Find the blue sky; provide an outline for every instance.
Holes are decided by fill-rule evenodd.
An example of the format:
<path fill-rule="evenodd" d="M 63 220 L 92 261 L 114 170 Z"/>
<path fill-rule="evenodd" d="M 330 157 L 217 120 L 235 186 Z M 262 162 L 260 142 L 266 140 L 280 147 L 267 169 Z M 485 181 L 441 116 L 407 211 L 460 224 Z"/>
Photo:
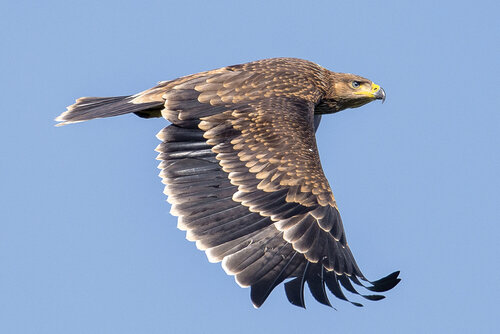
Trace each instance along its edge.
<path fill-rule="evenodd" d="M 500 109 L 498 87 L 500 50 L 498 15 L 500 8 L 497 1 L 312 1 L 308 2 L 166 1 L 11 1 L 3 4 L 0 16 L 0 70 L 1 150 L 0 271 L 0 333 L 292 333 L 325 332 L 348 333 L 442 333 L 499 332 L 498 310 L 500 271 L 499 267 Z M 336 196 L 353 253 L 364 273 L 372 280 L 399 269 L 403 280 L 382 302 L 366 302 L 362 310 L 330 297 L 338 311 L 320 305 L 306 292 L 307 311 L 290 305 L 280 285 L 258 311 L 251 306 L 248 289 L 242 289 L 217 265 L 211 264 L 177 228 L 164 197 L 155 161 L 156 133 L 167 124 L 163 119 L 144 120 L 130 115 L 56 128 L 52 120 L 79 96 L 108 96 L 132 94 L 153 86 L 156 82 L 213 68 L 276 56 L 301 57 L 318 63 L 334 71 L 356 73 L 379 83 L 387 92 L 386 104 L 376 103 L 323 118 L 318 139 L 323 166 Z"/>

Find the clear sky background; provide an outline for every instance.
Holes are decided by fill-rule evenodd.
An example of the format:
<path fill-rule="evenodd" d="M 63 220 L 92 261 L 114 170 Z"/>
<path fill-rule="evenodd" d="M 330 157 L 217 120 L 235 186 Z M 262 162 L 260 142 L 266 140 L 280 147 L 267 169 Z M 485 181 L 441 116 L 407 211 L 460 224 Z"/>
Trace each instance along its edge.
<path fill-rule="evenodd" d="M 500 248 L 499 244 L 500 96 L 498 1 L 85 1 L 4 1 L 0 13 L 1 208 L 0 213 L 0 333 L 386 333 L 499 333 Z M 157 172 L 155 133 L 168 124 L 163 119 L 145 120 L 131 115 L 56 128 L 52 120 L 79 96 L 108 96 L 132 94 L 154 86 L 155 82 L 223 66 L 276 56 L 308 58 L 334 71 L 358 73 L 380 84 L 387 91 L 387 101 L 324 117 L 317 137 L 323 165 L 339 205 L 353 253 L 366 276 L 375 279 L 399 269 L 403 281 L 380 302 L 365 301 L 361 309 L 330 296 L 336 310 L 320 305 L 306 292 L 307 310 L 290 305 L 280 285 L 258 311 L 251 305 L 248 289 L 243 289 L 184 238 L 169 210 Z"/>

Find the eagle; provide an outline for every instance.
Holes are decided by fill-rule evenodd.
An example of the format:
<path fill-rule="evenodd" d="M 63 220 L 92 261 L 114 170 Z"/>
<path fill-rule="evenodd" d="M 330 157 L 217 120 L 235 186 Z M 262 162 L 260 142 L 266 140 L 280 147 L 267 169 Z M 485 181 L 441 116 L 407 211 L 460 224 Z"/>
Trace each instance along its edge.
<path fill-rule="evenodd" d="M 170 123 L 156 135 L 161 142 L 157 148 L 160 173 L 172 214 L 178 217 L 178 229 L 186 231 L 187 240 L 195 242 L 198 249 L 203 250 L 211 263 L 221 262 L 223 269 L 242 287 L 251 287 L 250 294 L 254 307 L 260 307 L 273 290 L 284 281 L 285 292 L 290 303 L 305 308 L 304 289 L 306 283 L 312 295 L 321 304 L 332 306 L 327 295 L 328 290 L 336 297 L 359 307 L 363 304 L 347 299 L 344 291 L 360 295 L 369 300 L 379 300 L 385 297 L 377 293 L 388 291 L 399 283 L 399 270 L 376 281 L 369 281 L 360 270 L 350 250 L 337 204 L 321 166 L 315 135 L 322 115 L 335 113 L 348 108 L 356 108 L 375 100 L 385 100 L 385 92 L 380 86 L 358 75 L 333 72 L 313 62 L 294 58 L 270 58 L 221 68 L 160 82 L 154 87 L 130 96 L 106 97 L 81 97 L 55 120 L 61 125 L 132 113 L 142 118 L 164 118 Z M 354 284 L 369 291 L 362 294 L 355 289 Z"/>

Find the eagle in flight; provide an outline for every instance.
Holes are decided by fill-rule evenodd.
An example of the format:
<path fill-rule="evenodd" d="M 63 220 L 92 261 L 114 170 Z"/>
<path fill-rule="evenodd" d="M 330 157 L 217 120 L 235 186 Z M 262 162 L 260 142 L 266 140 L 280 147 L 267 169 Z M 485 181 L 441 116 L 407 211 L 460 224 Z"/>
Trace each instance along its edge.
<path fill-rule="evenodd" d="M 172 214 L 178 217 L 178 228 L 186 231 L 186 239 L 196 242 L 197 248 L 206 252 L 209 262 L 222 262 L 223 269 L 242 287 L 251 287 L 251 299 L 255 307 L 260 307 L 274 288 L 285 280 L 286 297 L 293 304 L 305 308 L 304 287 L 306 283 L 317 302 L 331 306 L 326 291 L 343 300 L 349 301 L 342 290 L 360 295 L 369 300 L 383 299 L 381 294 L 359 294 L 352 283 L 374 292 L 385 292 L 400 282 L 398 271 L 376 281 L 368 281 L 358 267 L 349 247 L 336 201 L 321 166 L 315 136 L 322 115 L 358 107 L 378 99 L 385 100 L 385 92 L 378 84 L 357 75 L 333 72 L 309 61 L 291 58 L 274 58 L 221 68 L 161 82 L 157 86 L 131 96 L 80 98 L 56 119 L 61 125 L 131 113 L 143 118 L 163 117 L 171 123 L 157 134 L 161 144 L 157 147 L 160 173 Z"/>

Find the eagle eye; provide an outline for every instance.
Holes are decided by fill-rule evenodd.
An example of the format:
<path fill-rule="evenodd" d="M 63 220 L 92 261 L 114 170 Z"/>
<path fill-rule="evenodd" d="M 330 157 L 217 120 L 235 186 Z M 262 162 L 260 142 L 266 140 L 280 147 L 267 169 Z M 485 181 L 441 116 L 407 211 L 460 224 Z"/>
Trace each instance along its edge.
<path fill-rule="evenodd" d="M 352 81 L 351 84 L 352 87 L 355 88 L 359 88 L 361 84 L 359 81 Z"/>

